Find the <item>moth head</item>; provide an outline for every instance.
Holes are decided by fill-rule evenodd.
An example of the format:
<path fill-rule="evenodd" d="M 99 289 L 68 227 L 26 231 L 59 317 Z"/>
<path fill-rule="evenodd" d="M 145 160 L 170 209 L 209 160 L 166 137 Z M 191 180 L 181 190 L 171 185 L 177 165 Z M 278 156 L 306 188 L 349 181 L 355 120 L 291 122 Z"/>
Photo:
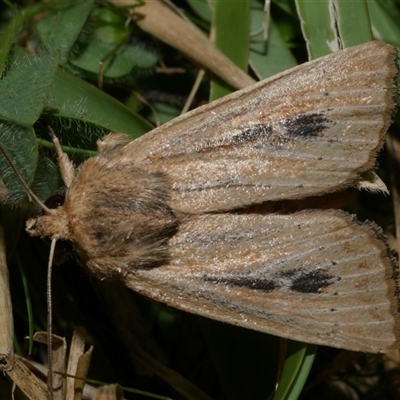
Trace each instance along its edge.
<path fill-rule="evenodd" d="M 65 207 L 63 206 L 65 197 L 59 194 L 51 197 L 44 203 L 39 199 L 22 177 L 5 150 L 1 145 L 0 147 L 0 151 L 14 172 L 21 183 L 25 188 L 27 192 L 32 198 L 42 209 L 45 214 L 28 220 L 26 226 L 27 233 L 35 237 L 48 237 L 52 239 L 63 239 L 68 240 L 68 232 L 67 213 Z"/>
<path fill-rule="evenodd" d="M 45 215 L 41 215 L 37 217 L 31 218 L 27 221 L 26 226 L 26 230 L 30 236 L 35 237 L 39 237 L 43 238 L 47 237 L 52 239 L 63 240 L 68 240 L 69 234 L 66 213 L 62 206 L 58 209 L 52 210 L 51 214 Z"/>
<path fill-rule="evenodd" d="M 48 238 L 60 240 L 68 240 L 69 233 L 66 209 L 64 205 L 64 196 L 58 194 L 51 197 L 45 202 L 46 208 L 43 215 L 32 218 L 29 219 L 26 224 L 26 230 L 30 236 L 35 237 Z"/>

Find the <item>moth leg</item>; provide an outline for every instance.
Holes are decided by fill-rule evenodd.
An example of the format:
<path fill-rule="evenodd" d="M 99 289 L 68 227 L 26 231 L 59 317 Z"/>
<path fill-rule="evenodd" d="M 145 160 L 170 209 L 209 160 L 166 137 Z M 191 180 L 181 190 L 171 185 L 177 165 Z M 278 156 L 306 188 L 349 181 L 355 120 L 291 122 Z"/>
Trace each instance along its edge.
<path fill-rule="evenodd" d="M 128 135 L 120 133 L 112 133 L 105 136 L 97 141 L 97 148 L 100 156 L 109 159 L 113 157 L 120 149 L 132 141 L 132 140 Z"/>
<path fill-rule="evenodd" d="M 49 134 L 54 144 L 58 157 L 58 163 L 61 175 L 62 178 L 67 188 L 69 188 L 72 182 L 75 178 L 75 170 L 73 165 L 67 154 L 63 152 L 61 145 L 59 140 L 54 133 L 51 127 L 48 127 Z"/>

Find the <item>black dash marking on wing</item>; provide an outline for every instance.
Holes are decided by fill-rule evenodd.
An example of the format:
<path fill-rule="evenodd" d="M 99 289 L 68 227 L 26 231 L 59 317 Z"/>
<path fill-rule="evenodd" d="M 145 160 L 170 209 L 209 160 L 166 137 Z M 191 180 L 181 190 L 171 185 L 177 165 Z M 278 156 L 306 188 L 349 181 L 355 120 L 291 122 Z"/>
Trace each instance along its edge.
<path fill-rule="evenodd" d="M 244 130 L 240 133 L 231 137 L 231 139 L 233 144 L 240 144 L 258 140 L 261 139 L 267 139 L 272 131 L 271 126 L 264 124 L 258 124 Z"/>
<path fill-rule="evenodd" d="M 267 293 L 280 289 L 294 291 L 300 293 L 304 293 L 317 294 L 321 293 L 323 288 L 327 287 L 342 279 L 337 276 L 328 274 L 326 271 L 321 270 L 309 271 L 305 272 L 302 268 L 297 268 L 273 274 L 267 278 L 265 277 L 253 275 L 215 275 L 212 276 L 202 275 L 201 279 L 206 283 L 221 284 L 233 287 L 245 287 L 251 290 L 258 290 Z"/>
<path fill-rule="evenodd" d="M 257 279 L 249 277 L 243 276 L 218 277 L 217 277 L 204 276 L 203 279 L 206 282 L 211 283 L 229 285 L 227 286 L 245 287 L 252 290 L 259 290 L 265 292 L 271 292 L 275 289 L 275 285 L 273 281 L 268 279 Z"/>
<path fill-rule="evenodd" d="M 288 280 L 289 289 L 300 293 L 320 293 L 322 288 L 329 286 L 342 278 L 327 273 L 322 270 L 318 270 L 309 272 L 305 272 L 300 269 L 295 269 L 287 271 L 274 275 L 279 280 Z"/>
<path fill-rule="evenodd" d="M 323 131 L 327 128 L 329 123 L 333 122 L 319 114 L 306 114 L 298 115 L 292 118 L 284 120 L 283 124 L 287 131 L 287 135 L 298 137 L 311 137 L 320 136 Z"/>

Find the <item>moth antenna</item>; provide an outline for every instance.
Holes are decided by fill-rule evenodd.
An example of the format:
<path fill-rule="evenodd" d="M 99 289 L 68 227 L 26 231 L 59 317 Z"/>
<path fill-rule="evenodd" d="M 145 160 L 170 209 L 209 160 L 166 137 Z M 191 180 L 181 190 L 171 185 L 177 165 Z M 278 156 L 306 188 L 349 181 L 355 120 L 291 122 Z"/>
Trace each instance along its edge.
<path fill-rule="evenodd" d="M 53 210 L 47 207 L 35 194 L 31 189 L 19 172 L 6 152 L 4 148 L 0 144 L 0 148 L 1 152 L 17 177 L 27 192 L 38 205 L 48 214 L 52 214 Z"/>
<path fill-rule="evenodd" d="M 52 239 L 51 244 L 48 264 L 47 283 L 47 344 L 48 366 L 47 386 L 48 386 L 50 400 L 53 400 L 54 395 L 53 384 L 53 377 L 52 338 L 52 288 L 51 284 L 52 272 L 52 267 L 55 249 L 57 239 Z"/>
<path fill-rule="evenodd" d="M 48 126 L 48 131 L 51 138 L 55 147 L 56 152 L 58 156 L 58 163 L 61 175 L 66 187 L 69 188 L 72 182 L 75 178 L 75 172 L 74 167 L 72 163 L 67 154 L 63 151 L 59 140 L 50 126 Z"/>

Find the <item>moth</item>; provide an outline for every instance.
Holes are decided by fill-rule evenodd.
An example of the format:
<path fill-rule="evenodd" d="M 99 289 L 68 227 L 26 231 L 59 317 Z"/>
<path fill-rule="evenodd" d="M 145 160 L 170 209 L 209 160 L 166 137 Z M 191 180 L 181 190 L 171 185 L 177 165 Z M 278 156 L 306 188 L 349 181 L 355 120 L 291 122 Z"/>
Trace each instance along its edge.
<path fill-rule="evenodd" d="M 31 236 L 71 241 L 79 261 L 98 277 L 119 279 L 128 287 L 144 295 L 179 309 L 228 323 L 296 340 L 365 352 L 383 352 L 400 347 L 400 327 L 399 270 L 379 228 L 371 222 L 360 223 L 351 215 L 339 210 L 262 211 L 282 200 L 295 200 L 332 193 L 356 184 L 360 173 L 373 167 L 395 108 L 395 81 L 398 73 L 396 49 L 381 42 L 369 42 L 308 62 L 183 115 L 131 142 L 123 134 L 110 134 L 98 142 L 98 155 L 89 159 L 75 172 L 66 155 L 59 150 L 59 164 L 67 188 L 63 205 L 27 221 L 27 231 Z"/>

